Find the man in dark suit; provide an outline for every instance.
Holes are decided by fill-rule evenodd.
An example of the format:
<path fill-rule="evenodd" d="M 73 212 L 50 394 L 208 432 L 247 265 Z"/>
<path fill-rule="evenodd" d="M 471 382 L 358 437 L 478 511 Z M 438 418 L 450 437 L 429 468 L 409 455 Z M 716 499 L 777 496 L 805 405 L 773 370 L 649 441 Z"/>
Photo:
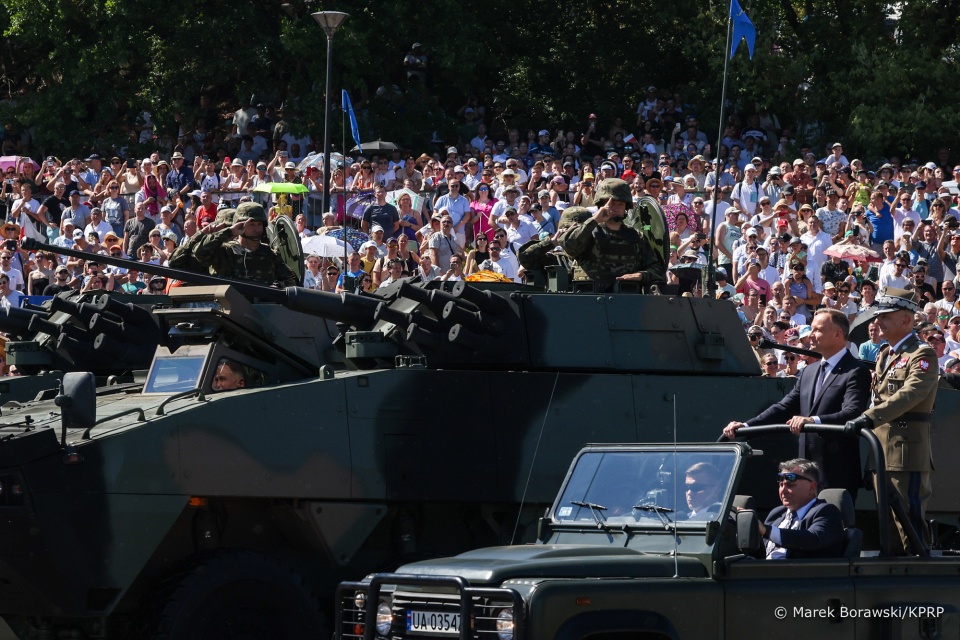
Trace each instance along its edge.
<path fill-rule="evenodd" d="M 763 524 L 758 523 L 760 534 L 766 541 L 766 559 L 838 558 L 843 556 L 845 537 L 841 514 L 837 507 L 817 498 L 819 485 L 816 479 L 819 475 L 818 464 L 805 459 L 800 458 L 780 463 L 778 476 L 779 494 L 783 505 L 772 510 Z"/>
<path fill-rule="evenodd" d="M 791 432 L 799 436 L 799 456 L 817 462 L 823 475 L 818 479 L 820 484 L 826 487 L 846 489 L 854 500 L 862 483 L 859 442 L 857 438 L 837 437 L 823 437 L 802 432 L 802 426 L 809 423 L 824 424 L 842 424 L 863 414 L 869 405 L 871 378 L 869 369 L 846 350 L 849 322 L 846 315 L 835 309 L 820 309 L 814 316 L 810 337 L 811 349 L 823 355 L 821 360 L 804 368 L 797 382 L 785 397 L 755 417 L 743 422 L 730 422 L 723 433 L 732 439 L 740 426 L 786 423 L 790 426 Z"/>

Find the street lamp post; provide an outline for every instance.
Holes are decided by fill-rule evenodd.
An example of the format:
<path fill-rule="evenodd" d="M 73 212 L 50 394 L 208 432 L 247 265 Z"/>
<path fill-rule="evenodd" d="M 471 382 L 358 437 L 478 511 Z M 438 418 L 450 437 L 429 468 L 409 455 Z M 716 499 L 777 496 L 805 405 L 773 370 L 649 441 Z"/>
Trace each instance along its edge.
<path fill-rule="evenodd" d="M 336 32 L 349 15 L 342 12 L 330 11 L 314 12 L 312 16 L 324 31 L 327 38 L 327 58 L 325 104 L 324 133 L 324 143 L 323 147 L 324 161 L 324 171 L 323 175 L 324 185 L 322 200 L 322 214 L 330 210 L 330 195 L 329 190 L 331 174 L 330 165 L 331 142 L 330 125 L 331 89 L 333 38 Z"/>

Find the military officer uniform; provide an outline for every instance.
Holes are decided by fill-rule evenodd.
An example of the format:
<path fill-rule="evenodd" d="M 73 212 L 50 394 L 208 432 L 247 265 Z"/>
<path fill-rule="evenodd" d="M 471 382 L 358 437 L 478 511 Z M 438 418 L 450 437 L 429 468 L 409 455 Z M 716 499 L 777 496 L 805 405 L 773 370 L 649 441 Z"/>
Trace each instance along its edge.
<path fill-rule="evenodd" d="M 899 500 L 913 527 L 928 546 L 930 537 L 925 517 L 927 504 L 932 493 L 931 473 L 934 469 L 931 442 L 931 419 L 939 380 L 937 355 L 932 347 L 921 341 L 915 333 L 909 333 L 906 337 L 882 351 L 876 364 L 872 394 L 874 403 L 855 423 L 872 427 L 883 449 L 886 467 L 893 491 L 889 500 Z M 914 292 L 888 288 L 878 298 L 877 315 L 894 311 L 916 312 L 918 305 Z M 906 553 L 910 546 L 902 524 L 894 517 L 899 540 L 894 537 L 890 541 L 895 551 Z"/>

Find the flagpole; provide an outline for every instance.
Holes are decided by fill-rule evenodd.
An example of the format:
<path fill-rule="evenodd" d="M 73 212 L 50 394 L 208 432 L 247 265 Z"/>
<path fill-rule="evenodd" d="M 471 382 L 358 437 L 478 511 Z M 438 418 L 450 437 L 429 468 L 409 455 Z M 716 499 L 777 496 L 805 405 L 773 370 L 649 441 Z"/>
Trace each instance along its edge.
<path fill-rule="evenodd" d="M 346 183 L 345 128 L 347 111 L 344 103 L 343 92 L 341 98 L 342 130 L 342 154 L 343 158 L 342 163 L 342 170 L 344 185 L 344 191 L 342 196 L 344 212 L 343 215 L 343 222 L 344 260 L 342 273 L 346 273 L 346 268 L 348 264 L 348 257 L 347 240 L 348 236 L 347 232 L 346 195 Z M 342 92 L 347 91 L 343 87 Z"/>
<path fill-rule="evenodd" d="M 719 200 L 721 167 L 720 149 L 722 145 L 723 134 L 725 127 L 725 107 L 728 84 L 728 68 L 731 57 L 730 52 L 733 26 L 732 13 L 733 0 L 730 0 L 728 8 L 728 23 L 726 43 L 724 51 L 724 66 L 720 110 L 720 119 L 716 150 L 715 182 L 713 196 L 713 208 L 711 214 L 711 237 L 710 242 L 711 250 L 708 257 L 708 272 L 707 293 L 712 300 L 716 297 L 716 262 L 719 256 L 719 249 L 716 245 L 717 217 Z M 727 274 L 728 283 L 732 278 L 735 283 L 734 274 Z M 717 258 L 713 258 L 716 252 Z"/>

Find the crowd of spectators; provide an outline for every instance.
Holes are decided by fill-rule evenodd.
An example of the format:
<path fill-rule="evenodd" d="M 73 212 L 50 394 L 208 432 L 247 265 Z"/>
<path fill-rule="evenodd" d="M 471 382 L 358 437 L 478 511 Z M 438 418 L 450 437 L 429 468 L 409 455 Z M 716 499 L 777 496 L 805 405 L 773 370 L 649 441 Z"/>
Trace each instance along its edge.
<path fill-rule="evenodd" d="M 333 163 L 330 179 L 324 178 L 312 137 L 295 135 L 281 112 L 264 105 L 236 110 L 228 128 L 209 127 L 201 120 L 141 160 L 120 152 L 63 160 L 51 154 L 35 164 L 21 148 L 20 160 L 6 169 L 0 197 L 6 207 L 0 270 L 0 305 L 18 304 L 20 295 L 49 295 L 66 288 L 109 289 L 148 294 L 165 290 L 167 281 L 135 271 L 103 266 L 95 258 L 100 253 L 163 264 L 182 242 L 215 219 L 218 210 L 254 198 L 271 208 L 271 216 L 290 214 L 303 239 L 354 227 L 360 240 L 346 261 L 309 254 L 305 286 L 332 291 L 359 286 L 369 291 L 407 275 L 456 280 L 487 270 L 521 283 L 525 275 L 516 256 L 526 241 L 553 235 L 562 210 L 571 205 L 592 207 L 598 184 L 615 176 L 629 183 L 636 200 L 651 195 L 669 210 L 670 248 L 668 268 L 717 262 L 718 297 L 731 298 L 750 333 L 788 344 L 803 344 L 813 311 L 821 307 L 839 308 L 851 317 L 874 304 L 878 289 L 888 286 L 919 290 L 927 305 L 918 321 L 922 337 L 936 347 L 944 369 L 954 368 L 960 345 L 960 307 L 956 299 L 960 230 L 956 183 L 951 180 L 960 170 L 943 148 L 934 161 L 892 158 L 876 167 L 846 156 L 840 141 L 819 151 L 797 145 L 790 127 L 781 127 L 776 115 L 766 112 L 732 115 L 719 143 L 714 143 L 678 95 L 649 88 L 632 121 L 616 118 L 606 127 L 591 113 L 580 130 L 489 130 L 484 108 L 475 101 L 461 109 L 457 141 L 434 149 L 369 151 Z M 20 250 L 22 238 L 36 238 L 91 253 L 86 261 Z M 762 356 L 766 372 L 793 376 L 803 361 L 783 353 Z M 271 181 L 300 183 L 307 192 L 280 198 L 252 190 Z M 875 355 L 879 337 L 850 348 L 866 359 Z M 830 248 L 847 251 L 849 258 L 828 256 Z M 324 190 L 329 190 L 329 211 L 322 208 Z"/>

